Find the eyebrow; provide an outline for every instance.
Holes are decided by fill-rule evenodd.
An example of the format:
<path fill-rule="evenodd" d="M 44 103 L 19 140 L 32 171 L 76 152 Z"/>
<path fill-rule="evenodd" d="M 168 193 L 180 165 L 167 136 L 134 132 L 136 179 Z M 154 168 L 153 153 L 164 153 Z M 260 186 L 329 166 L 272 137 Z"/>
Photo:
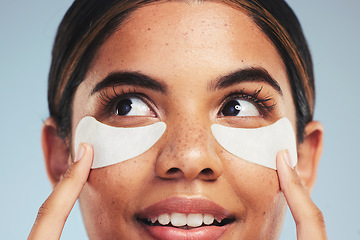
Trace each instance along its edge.
<path fill-rule="evenodd" d="M 224 76 L 221 77 L 209 83 L 209 90 L 213 91 L 222 89 L 244 82 L 264 82 L 268 84 L 272 87 L 281 95 L 283 95 L 283 94 L 278 82 L 274 79 L 271 76 L 264 68 L 249 67 L 251 68 L 247 68 L 236 71 L 228 75 Z"/>
<path fill-rule="evenodd" d="M 92 95 L 100 91 L 105 88 L 123 85 L 127 85 L 145 88 L 149 89 L 166 94 L 167 90 L 167 87 L 162 83 L 144 74 L 137 72 L 131 72 L 126 71 L 122 72 L 114 72 L 110 73 L 107 77 L 100 82 L 96 84 L 91 93 L 91 95 Z"/>

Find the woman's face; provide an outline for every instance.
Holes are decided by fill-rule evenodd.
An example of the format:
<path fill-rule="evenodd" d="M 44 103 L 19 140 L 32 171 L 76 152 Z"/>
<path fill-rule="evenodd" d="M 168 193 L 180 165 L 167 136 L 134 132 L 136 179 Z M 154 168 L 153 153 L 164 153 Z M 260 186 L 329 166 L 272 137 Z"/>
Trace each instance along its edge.
<path fill-rule="evenodd" d="M 88 181 L 80 196 L 80 203 L 89 239 L 272 239 L 278 237 L 282 224 L 286 203 L 280 190 L 276 171 L 239 159 L 222 148 L 213 137 L 211 130 L 212 123 L 241 128 L 266 126 L 283 117 L 289 118 L 295 129 L 295 111 L 285 67 L 275 48 L 267 37 L 247 15 L 224 4 L 207 2 L 190 4 L 183 2 L 166 2 L 141 8 L 132 13 L 119 28 L 100 48 L 86 77 L 76 92 L 73 107 L 73 137 L 77 125 L 82 118 L 89 115 L 108 125 L 123 127 L 132 127 L 148 125 L 161 121 L 166 123 L 167 129 L 163 136 L 151 149 L 139 156 L 121 163 L 91 171 Z M 156 222 L 153 227 L 146 219 L 164 218 L 175 213 L 181 214 L 190 215 L 188 219 L 205 216 L 210 219 L 222 220 L 221 224 L 204 225 L 196 228 L 187 226 L 180 227 L 164 226 Z M 133 74 L 137 81 L 128 82 L 119 77 L 94 90 L 111 72 L 120 75 L 125 72 Z M 235 78 L 243 74 L 245 70 L 255 73 L 253 78 Z M 267 72 L 275 82 L 263 77 L 258 72 Z M 130 99 L 133 103 L 131 110 L 124 110 Z M 243 106 L 242 111 L 234 110 L 234 104 Z M 148 81 L 144 82 L 144 75 Z"/>

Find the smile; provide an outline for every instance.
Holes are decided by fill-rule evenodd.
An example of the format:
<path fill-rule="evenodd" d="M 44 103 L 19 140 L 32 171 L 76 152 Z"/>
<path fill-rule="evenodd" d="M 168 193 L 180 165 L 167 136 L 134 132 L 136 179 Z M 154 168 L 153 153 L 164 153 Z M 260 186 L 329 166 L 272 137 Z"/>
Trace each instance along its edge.
<path fill-rule="evenodd" d="M 174 198 L 170 198 L 147 207 L 136 216 L 137 221 L 144 227 L 149 234 L 156 239 L 166 240 L 171 239 L 175 240 L 180 239 L 192 239 L 196 240 L 205 239 L 219 239 L 236 220 L 236 218 L 225 209 L 215 203 L 203 198 L 188 198 L 176 197 Z"/>
<path fill-rule="evenodd" d="M 183 229 L 189 229 L 204 226 L 223 226 L 229 224 L 235 220 L 229 218 L 221 219 L 215 218 L 215 216 L 211 214 L 203 214 L 199 213 L 195 214 L 189 214 L 187 215 L 183 213 L 173 213 L 171 214 L 162 214 L 158 216 L 154 217 L 150 219 L 141 219 L 142 222 L 150 226 L 163 226 L 180 227 Z"/>

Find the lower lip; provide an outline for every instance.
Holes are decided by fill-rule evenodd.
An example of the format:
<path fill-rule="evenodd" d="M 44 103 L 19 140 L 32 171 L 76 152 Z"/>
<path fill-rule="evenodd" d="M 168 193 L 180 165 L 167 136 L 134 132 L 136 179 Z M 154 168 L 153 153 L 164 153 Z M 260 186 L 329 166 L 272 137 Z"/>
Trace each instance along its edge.
<path fill-rule="evenodd" d="M 225 232 L 229 228 L 229 224 L 221 227 L 215 226 L 207 226 L 190 229 L 186 230 L 184 229 L 166 226 L 151 226 L 145 225 L 145 227 L 148 231 L 155 239 L 162 240 L 182 240 L 184 239 L 201 240 L 205 239 L 210 240 L 215 240 L 220 238 Z"/>

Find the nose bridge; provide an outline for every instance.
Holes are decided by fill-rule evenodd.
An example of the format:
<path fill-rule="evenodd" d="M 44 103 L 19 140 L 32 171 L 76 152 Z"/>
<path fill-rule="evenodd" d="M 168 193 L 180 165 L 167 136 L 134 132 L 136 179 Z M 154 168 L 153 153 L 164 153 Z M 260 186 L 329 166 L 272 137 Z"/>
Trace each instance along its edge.
<path fill-rule="evenodd" d="M 178 154 L 185 156 L 189 154 L 194 154 L 191 152 L 203 151 L 207 148 L 208 140 L 207 134 L 206 127 L 204 122 L 198 119 L 192 120 L 188 119 L 184 119 L 178 121 L 173 127 L 171 134 L 171 138 L 173 146 L 172 145 L 173 150 L 173 154 L 180 155 Z"/>
<path fill-rule="evenodd" d="M 217 178 L 221 175 L 222 169 L 221 162 L 216 153 L 213 142 L 214 140 L 211 136 L 210 124 L 196 117 L 192 118 L 188 117 L 188 118 L 177 119 L 170 125 L 168 125 L 167 134 L 167 138 L 163 147 L 162 151 L 158 156 L 156 169 L 158 176 L 165 178 L 183 178 L 190 180 L 197 178 L 208 180 L 213 180 Z"/>

